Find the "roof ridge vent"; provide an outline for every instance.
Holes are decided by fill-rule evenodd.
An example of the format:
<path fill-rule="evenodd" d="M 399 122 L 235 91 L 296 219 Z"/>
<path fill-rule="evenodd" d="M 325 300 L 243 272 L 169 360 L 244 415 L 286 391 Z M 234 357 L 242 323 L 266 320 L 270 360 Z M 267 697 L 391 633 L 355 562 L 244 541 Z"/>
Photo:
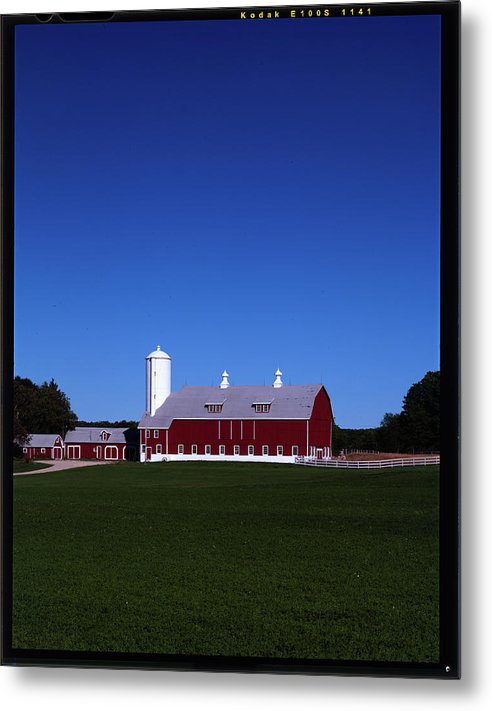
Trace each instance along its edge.
<path fill-rule="evenodd" d="M 222 380 L 219 387 L 222 389 L 225 389 L 231 386 L 228 379 L 229 375 L 227 371 L 225 369 L 222 374 Z"/>
<path fill-rule="evenodd" d="M 276 378 L 273 384 L 274 389 L 275 388 L 279 388 L 283 386 L 283 383 L 281 379 L 282 373 L 278 367 L 275 373 Z"/>

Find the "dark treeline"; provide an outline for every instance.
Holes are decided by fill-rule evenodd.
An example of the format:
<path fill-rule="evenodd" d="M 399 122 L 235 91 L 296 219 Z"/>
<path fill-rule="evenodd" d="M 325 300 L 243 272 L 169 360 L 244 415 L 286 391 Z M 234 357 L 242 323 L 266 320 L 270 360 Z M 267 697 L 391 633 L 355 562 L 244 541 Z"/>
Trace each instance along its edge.
<path fill-rule="evenodd" d="M 77 427 L 90 427 L 113 428 L 135 428 L 139 422 L 136 421 L 129 421 L 125 420 L 115 421 L 93 421 L 77 420 Z"/>
<path fill-rule="evenodd" d="M 401 413 L 385 413 L 379 427 L 364 429 L 345 429 L 335 425 L 333 433 L 333 452 L 336 456 L 343 450 L 364 450 L 397 453 L 419 453 L 440 452 L 440 371 L 429 371 L 422 380 L 412 386 L 404 398 Z"/>

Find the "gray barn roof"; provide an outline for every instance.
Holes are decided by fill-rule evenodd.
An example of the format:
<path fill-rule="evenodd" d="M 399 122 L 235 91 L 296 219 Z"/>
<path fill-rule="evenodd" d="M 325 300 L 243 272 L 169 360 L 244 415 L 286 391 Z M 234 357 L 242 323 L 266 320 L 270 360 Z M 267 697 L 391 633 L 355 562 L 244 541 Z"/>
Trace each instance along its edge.
<path fill-rule="evenodd" d="M 106 443 L 115 444 L 119 443 L 126 444 L 125 434 L 128 428 L 93 427 L 78 427 L 73 430 L 66 433 L 65 443 L 71 444 L 72 443 L 96 443 L 100 444 L 102 442 L 101 435 L 102 432 L 107 432 L 109 435 L 108 439 L 103 441 Z"/>
<path fill-rule="evenodd" d="M 61 440 L 61 436 L 56 434 L 30 434 L 28 442 L 23 446 L 32 447 L 40 447 L 44 448 L 49 447 L 53 447 L 56 441 L 59 437 Z M 63 439 L 62 442 L 63 445 Z"/>
<path fill-rule="evenodd" d="M 157 409 L 153 418 L 147 412 L 139 422 L 139 428 L 168 428 L 174 419 L 202 419 L 206 420 L 229 419 L 309 419 L 316 396 L 323 386 L 319 384 L 312 385 L 297 385 L 274 388 L 270 386 L 231 386 L 226 389 L 215 387 L 186 386 L 177 392 L 171 393 L 161 407 Z M 269 413 L 255 413 L 254 403 L 271 403 Z M 222 403 L 222 412 L 209 413 L 206 404 Z"/>

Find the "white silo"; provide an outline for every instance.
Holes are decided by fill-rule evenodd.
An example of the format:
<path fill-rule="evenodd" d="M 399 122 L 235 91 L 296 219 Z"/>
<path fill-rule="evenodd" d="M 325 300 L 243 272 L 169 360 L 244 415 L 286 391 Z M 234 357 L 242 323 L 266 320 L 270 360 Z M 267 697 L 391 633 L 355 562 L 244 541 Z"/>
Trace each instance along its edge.
<path fill-rule="evenodd" d="M 160 349 L 159 344 L 156 349 L 146 357 L 146 412 L 153 416 L 158 408 L 162 405 L 171 392 L 171 359 L 169 355 Z"/>

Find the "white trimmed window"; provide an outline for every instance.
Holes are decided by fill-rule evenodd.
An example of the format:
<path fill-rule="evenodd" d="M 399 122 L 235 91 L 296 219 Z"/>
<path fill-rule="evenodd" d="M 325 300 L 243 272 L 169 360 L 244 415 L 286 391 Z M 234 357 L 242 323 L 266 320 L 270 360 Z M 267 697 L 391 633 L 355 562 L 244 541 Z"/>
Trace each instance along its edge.
<path fill-rule="evenodd" d="M 146 446 L 147 445 L 143 444 L 141 446 L 141 452 L 145 454 L 146 450 Z"/>
<path fill-rule="evenodd" d="M 267 445 L 263 445 L 262 448 L 262 455 L 264 456 L 268 456 L 269 452 L 269 446 Z"/>
<path fill-rule="evenodd" d="M 46 453 L 46 449 L 45 448 L 41 448 L 41 452 L 42 454 Z"/>
<path fill-rule="evenodd" d="M 298 447 L 299 446 L 296 445 L 292 446 L 292 456 L 298 456 Z"/>
<path fill-rule="evenodd" d="M 207 444 L 209 445 L 205 445 L 205 450 L 204 450 L 206 455 L 210 455 L 211 453 L 211 445 Z"/>
<path fill-rule="evenodd" d="M 254 403 L 255 411 L 257 413 L 268 413 L 270 410 L 270 403 Z"/>
<path fill-rule="evenodd" d="M 234 455 L 240 455 L 240 445 L 234 445 Z"/>
<path fill-rule="evenodd" d="M 283 456 L 283 446 L 281 445 L 277 445 L 277 456 Z"/>
<path fill-rule="evenodd" d="M 161 444 L 157 444 L 156 449 L 156 453 L 158 454 L 162 454 L 162 446 Z"/>
<path fill-rule="evenodd" d="M 191 447 L 191 454 L 196 455 L 197 453 L 197 445 L 195 444 L 194 443 Z"/>
<path fill-rule="evenodd" d="M 254 445 L 248 445 L 248 455 L 254 455 Z"/>
<path fill-rule="evenodd" d="M 150 430 L 146 430 L 145 432 L 145 436 L 147 439 L 150 438 Z"/>
<path fill-rule="evenodd" d="M 26 447 L 23 448 L 23 453 L 27 453 L 27 451 L 28 451 Z"/>
<path fill-rule="evenodd" d="M 222 403 L 207 403 L 206 406 L 209 413 L 220 413 L 222 410 Z"/>
<path fill-rule="evenodd" d="M 220 445 L 219 448 L 219 455 L 225 455 L 225 445 Z"/>
<path fill-rule="evenodd" d="M 159 435 L 159 431 L 158 430 L 154 430 L 154 439 L 158 439 Z"/>
<path fill-rule="evenodd" d="M 178 454 L 184 454 L 184 444 L 179 444 L 178 447 Z"/>

